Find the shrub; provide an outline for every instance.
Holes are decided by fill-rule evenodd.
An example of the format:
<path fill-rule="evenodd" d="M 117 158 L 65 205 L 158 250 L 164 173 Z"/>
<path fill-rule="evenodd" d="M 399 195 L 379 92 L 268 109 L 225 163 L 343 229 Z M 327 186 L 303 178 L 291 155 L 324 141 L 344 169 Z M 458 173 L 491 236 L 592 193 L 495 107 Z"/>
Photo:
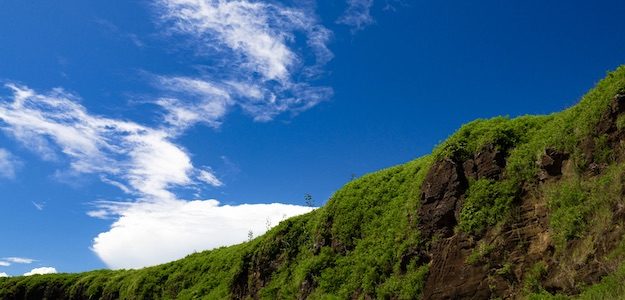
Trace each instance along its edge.
<path fill-rule="evenodd" d="M 480 234 L 488 227 L 496 224 L 507 216 L 510 210 L 513 201 L 517 192 L 517 187 L 510 181 L 494 181 L 486 179 L 481 179 L 472 183 L 468 189 L 464 205 L 460 214 L 459 229 L 467 233 Z"/>

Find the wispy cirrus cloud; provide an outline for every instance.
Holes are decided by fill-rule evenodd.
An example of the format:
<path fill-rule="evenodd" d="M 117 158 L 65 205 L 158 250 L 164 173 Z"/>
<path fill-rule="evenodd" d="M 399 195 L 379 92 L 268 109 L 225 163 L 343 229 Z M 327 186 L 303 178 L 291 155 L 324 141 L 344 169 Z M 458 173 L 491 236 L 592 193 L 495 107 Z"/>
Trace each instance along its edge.
<path fill-rule="evenodd" d="M 326 47 L 332 32 L 319 24 L 313 13 L 303 8 L 287 7 L 274 2 L 251 1 L 243 0 L 234 1 L 218 0 L 158 0 L 156 5 L 158 16 L 171 31 L 186 35 L 199 42 L 198 46 L 210 52 L 224 54 L 230 67 L 240 65 L 240 67 L 232 71 L 238 77 L 242 76 L 242 70 L 246 70 L 249 77 L 259 76 L 264 80 L 274 80 L 286 85 L 291 81 L 293 73 L 310 65 L 305 60 L 304 53 L 298 53 L 293 46 L 297 44 L 296 32 L 305 35 L 304 45 L 308 46 L 315 57 L 313 64 L 324 64 L 332 58 L 332 52 Z"/>
<path fill-rule="evenodd" d="M 132 33 L 125 32 L 112 22 L 108 20 L 97 18 L 94 22 L 99 25 L 104 31 L 106 33 L 115 37 L 115 38 L 127 40 L 131 42 L 135 46 L 140 48 L 145 46 L 145 44 L 136 34 Z"/>
<path fill-rule="evenodd" d="M 31 201 L 31 202 L 35 208 L 39 211 L 43 211 L 45 207 L 45 202 L 39 202 Z"/>
<path fill-rule="evenodd" d="M 46 147 L 44 153 L 61 153 L 69 159 L 69 169 L 78 174 L 103 174 L 126 183 L 130 192 L 142 200 L 172 200 L 177 198 L 168 189 L 173 186 L 184 186 L 192 183 L 197 172 L 184 148 L 172 142 L 170 134 L 166 131 L 148 127 L 132 122 L 91 115 L 79 102 L 79 98 L 58 88 L 48 93 L 38 93 L 26 87 L 13 84 L 6 86 L 13 91 L 13 97 L 8 101 L 0 102 L 0 118 L 2 129 L 27 146 L 35 142 Z"/>
<path fill-rule="evenodd" d="M 34 259 L 21 257 L 3 257 L 5 258 L 0 258 L 0 266 L 4 266 L 5 267 L 10 266 L 13 264 L 30 264 L 35 261 Z"/>
<path fill-rule="evenodd" d="M 2 259 L 11 263 L 26 264 L 30 264 L 34 262 L 35 260 L 30 258 L 18 257 L 8 257 Z"/>
<path fill-rule="evenodd" d="M 374 3 L 374 0 L 347 0 L 347 8 L 345 11 L 337 21 L 337 23 L 346 25 L 351 27 L 353 32 L 361 30 L 375 22 L 371 14 L 371 9 Z"/>
<path fill-rule="evenodd" d="M 303 8 L 287 7 L 274 2 L 209 0 L 158 0 L 156 4 L 158 18 L 169 32 L 193 41 L 197 51 L 218 61 L 212 65 L 209 72 L 201 72 L 193 76 L 157 76 L 155 82 L 162 89 L 179 95 L 158 102 L 169 114 L 166 119 L 181 126 L 188 126 L 201 122 L 214 126 L 228 109 L 238 106 L 258 121 L 267 121 L 284 112 L 296 113 L 306 110 L 327 99 L 332 95 L 332 88 L 323 86 L 317 86 L 312 83 L 323 71 L 323 66 L 334 56 L 327 46 L 333 33 L 319 23 L 313 12 Z"/>
<path fill-rule="evenodd" d="M 11 179 L 15 178 L 16 172 L 21 165 L 21 161 L 11 153 L 4 149 L 0 148 L 0 178 L 4 178 Z"/>
<path fill-rule="evenodd" d="M 164 118 L 165 123 L 171 128 L 178 131 L 184 131 L 189 127 L 199 123 L 203 123 L 211 127 L 215 128 L 220 126 L 222 119 L 233 102 L 230 93 L 225 89 L 214 83 L 195 78 L 179 76 L 158 76 L 153 79 L 154 83 L 161 91 L 166 93 L 167 97 L 163 97 L 154 102 L 166 111 Z"/>

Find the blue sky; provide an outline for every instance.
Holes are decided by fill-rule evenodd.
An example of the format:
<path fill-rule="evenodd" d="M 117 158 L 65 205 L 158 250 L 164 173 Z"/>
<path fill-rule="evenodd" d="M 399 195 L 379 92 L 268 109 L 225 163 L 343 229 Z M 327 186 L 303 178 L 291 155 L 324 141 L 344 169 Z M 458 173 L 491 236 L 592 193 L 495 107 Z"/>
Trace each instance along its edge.
<path fill-rule="evenodd" d="M 293 0 L 280 2 L 243 0 L 65 1 L 56 3 L 9 0 L 0 2 L 0 204 L 0 274 L 20 275 L 37 268 L 37 272 L 75 272 L 101 268 L 133 268 L 163 262 L 200 250 L 244 241 L 250 229 L 257 235 L 286 217 L 311 210 L 304 205 L 304 193 L 310 193 L 319 205 L 351 178 L 424 155 L 462 124 L 477 118 L 556 112 L 571 105 L 610 70 L 625 62 L 625 37 L 620 19 L 625 8 L 623 1 L 482 1 L 475 3 L 464 1 L 356 0 L 338 1 Z"/>

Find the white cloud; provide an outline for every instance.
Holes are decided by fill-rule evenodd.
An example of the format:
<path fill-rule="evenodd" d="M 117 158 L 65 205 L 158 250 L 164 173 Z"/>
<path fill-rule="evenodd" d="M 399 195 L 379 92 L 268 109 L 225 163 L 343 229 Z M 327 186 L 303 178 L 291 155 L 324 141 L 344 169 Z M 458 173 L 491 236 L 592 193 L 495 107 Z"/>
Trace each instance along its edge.
<path fill-rule="evenodd" d="M 204 123 L 212 127 L 218 127 L 221 123 L 221 119 L 226 113 L 228 108 L 233 104 L 229 92 L 221 87 L 209 82 L 194 78 L 186 77 L 172 77 L 158 76 L 154 83 L 161 89 L 172 93 L 172 97 L 159 99 L 156 103 L 166 110 L 165 122 L 177 130 L 183 130 L 197 123 Z M 184 97 L 184 101 L 178 99 Z"/>
<path fill-rule="evenodd" d="M 24 276 L 39 275 L 49 274 L 53 274 L 57 273 L 57 270 L 53 267 L 42 267 L 38 268 L 35 268 L 30 271 L 26 273 L 24 273 Z"/>
<path fill-rule="evenodd" d="M 16 257 L 5 257 L 7 258 L 3 258 L 3 260 L 11 263 L 26 264 L 30 264 L 36 260 L 30 258 Z"/>
<path fill-rule="evenodd" d="M 225 185 L 209 170 L 200 170 L 199 173 L 198 179 L 201 181 L 211 185 L 215 187 L 219 187 Z"/>
<path fill-rule="evenodd" d="M 5 149 L 0 148 L 0 178 L 6 178 L 11 179 L 15 178 L 16 170 L 21 163 L 17 158 Z"/>
<path fill-rule="evenodd" d="M 40 202 L 31 201 L 31 202 L 36 209 L 40 211 L 42 211 L 45 207 L 45 202 L 39 203 Z"/>
<path fill-rule="evenodd" d="M 70 170 L 78 174 L 99 174 L 103 182 L 111 184 L 144 200 L 165 199 L 171 200 L 176 198 L 168 189 L 174 186 L 185 186 L 194 184 L 197 180 L 193 176 L 196 172 L 185 149 L 171 141 L 173 137 L 171 131 L 143 126 L 136 123 L 91 115 L 86 110 L 79 102 L 78 98 L 60 89 L 56 89 L 46 94 L 40 94 L 28 88 L 15 85 L 7 85 L 14 93 L 12 101 L 0 101 L 0 126 L 25 145 L 31 145 L 33 140 L 46 145 L 48 153 L 62 152 L 70 161 Z"/>
<path fill-rule="evenodd" d="M 236 244 L 245 241 L 250 229 L 256 237 L 267 230 L 267 219 L 272 224 L 277 224 L 285 218 L 311 211 L 312 208 L 300 206 L 280 204 L 265 204 L 221 205 L 215 200 L 198 201 L 181 201 L 162 203 L 138 203 L 119 209 L 121 217 L 114 223 L 109 231 L 98 235 L 94 240 L 92 250 L 112 269 L 129 268 L 138 268 L 166 262 L 181 258 L 195 251 L 201 251 L 218 247 Z"/>
<path fill-rule="evenodd" d="M 344 13 L 336 22 L 342 24 L 352 27 L 352 32 L 360 30 L 374 23 L 374 20 L 370 13 L 371 8 L 374 2 L 373 0 L 347 0 L 348 7 Z"/>
<path fill-rule="evenodd" d="M 242 0 L 235 1 L 217 0 L 161 0 L 161 17 L 172 24 L 177 31 L 203 39 L 205 43 L 204 47 L 212 46 L 214 50 L 224 51 L 228 49 L 239 55 L 244 62 L 244 67 L 257 73 L 269 80 L 288 80 L 289 70 L 297 61 L 299 57 L 287 46 L 287 41 L 295 39 L 291 31 L 307 25 L 312 25 L 309 17 L 302 11 L 268 3 Z"/>
<path fill-rule="evenodd" d="M 200 122 L 215 126 L 229 107 L 237 105 L 260 122 L 270 120 L 277 115 L 288 111 L 294 113 L 308 109 L 332 95 L 332 88 L 311 86 L 310 81 L 322 73 L 322 68 L 333 56 L 327 45 L 332 35 L 331 31 L 320 25 L 312 12 L 302 8 L 286 7 L 275 2 L 210 0 L 159 0 L 157 5 L 160 18 L 167 27 L 175 33 L 189 37 L 201 52 L 218 61 L 210 65 L 211 74 L 202 74 L 192 77 L 170 76 L 159 76 L 155 82 L 161 88 L 178 94 L 174 99 L 184 98 L 184 101 L 168 99 L 157 103 L 170 113 L 165 117 L 168 123 L 185 127 Z"/>
<path fill-rule="evenodd" d="M 6 261 L 0 261 L 0 266 L 5 266 L 3 267 L 9 266 L 12 264 Z"/>
<path fill-rule="evenodd" d="M 9 277 L 9 275 L 8 274 L 4 272 L 0 272 L 0 278 L 5 277 Z"/>

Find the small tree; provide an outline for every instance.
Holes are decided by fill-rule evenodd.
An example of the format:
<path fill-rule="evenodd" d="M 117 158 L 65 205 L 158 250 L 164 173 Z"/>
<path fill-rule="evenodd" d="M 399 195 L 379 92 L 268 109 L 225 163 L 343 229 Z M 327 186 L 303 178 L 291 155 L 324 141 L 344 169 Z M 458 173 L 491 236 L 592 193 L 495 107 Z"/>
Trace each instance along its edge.
<path fill-rule="evenodd" d="M 304 196 L 304 199 L 306 206 L 310 207 L 314 207 L 314 201 L 312 195 L 308 193 L 307 192 Z"/>
<path fill-rule="evenodd" d="M 252 230 L 249 230 L 247 235 L 248 237 L 248 241 L 250 241 L 254 238 L 254 234 Z"/>
<path fill-rule="evenodd" d="M 272 227 L 272 223 L 270 218 L 267 218 L 266 221 L 266 227 L 267 231 Z"/>

